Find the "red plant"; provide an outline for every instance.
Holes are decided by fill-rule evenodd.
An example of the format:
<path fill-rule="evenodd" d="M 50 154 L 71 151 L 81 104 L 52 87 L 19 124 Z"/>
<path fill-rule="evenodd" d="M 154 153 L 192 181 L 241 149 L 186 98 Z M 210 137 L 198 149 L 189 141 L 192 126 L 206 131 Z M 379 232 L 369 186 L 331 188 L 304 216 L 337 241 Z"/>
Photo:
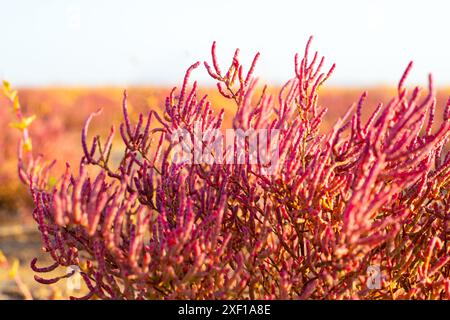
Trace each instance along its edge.
<path fill-rule="evenodd" d="M 197 97 L 197 82 L 189 89 L 189 79 L 198 62 L 188 69 L 179 94 L 175 87 L 167 98 L 163 115 L 152 110 L 147 115 L 141 114 L 135 123 L 128 115 L 126 92 L 123 101 L 123 121 L 119 131 L 124 144 L 123 157 L 116 166 L 109 160 L 115 128 L 104 141 L 98 135 L 88 144 L 88 127 L 96 112 L 88 118 L 82 132 L 83 155 L 78 172 L 72 173 L 70 166 L 56 187 L 48 187 L 47 178 L 50 166 L 41 165 L 41 161 L 19 147 L 19 171 L 21 179 L 29 184 L 35 205 L 33 216 L 39 225 L 45 249 L 55 261 L 52 266 L 40 268 L 33 259 L 31 266 L 36 272 L 44 273 L 60 266 L 78 266 L 89 290 L 86 299 L 94 296 L 104 299 L 294 299 L 406 299 L 410 298 L 429 299 L 450 298 L 448 223 L 450 216 L 450 154 L 444 150 L 450 134 L 450 100 L 438 128 L 434 128 L 436 102 L 431 75 L 428 94 L 421 99 L 419 87 L 408 93 L 404 83 L 412 64 L 408 66 L 398 86 L 398 94 L 385 106 L 380 104 L 366 123 L 362 123 L 361 112 L 367 93 L 325 134 L 319 133 L 320 124 L 327 110 L 318 104 L 318 91 L 334 70 L 321 72 L 325 60 L 316 54 L 309 61 L 309 40 L 303 58 L 295 55 L 295 76 L 284 85 L 276 99 L 264 89 L 259 97 L 254 94 L 257 82 L 253 75 L 259 53 L 246 73 L 241 63 L 237 49 L 227 72 L 221 71 L 215 52 L 215 42 L 212 47 L 212 66 L 205 62 L 205 67 L 224 97 L 234 100 L 237 108 L 232 122 L 234 131 L 244 130 L 249 139 L 238 151 L 239 137 L 235 136 L 228 148 L 216 147 L 221 138 L 210 132 L 221 128 L 223 112 L 214 113 L 206 97 Z M 252 155 L 252 139 L 262 145 L 260 132 L 267 132 L 268 150 L 276 150 L 270 158 Z M 61 278 L 47 279 L 35 276 L 40 283 L 54 283 Z M 188 151 L 183 161 L 177 161 L 180 150 Z M 21 145 L 28 146 L 25 125 Z M 200 150 L 190 148 L 200 140 Z"/>

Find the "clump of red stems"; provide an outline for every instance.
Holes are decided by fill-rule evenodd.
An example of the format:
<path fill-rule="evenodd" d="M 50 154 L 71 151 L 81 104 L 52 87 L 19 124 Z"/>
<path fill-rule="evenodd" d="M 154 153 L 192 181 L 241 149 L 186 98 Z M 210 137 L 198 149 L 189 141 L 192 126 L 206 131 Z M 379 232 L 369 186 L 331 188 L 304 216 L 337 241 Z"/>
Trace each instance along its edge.
<path fill-rule="evenodd" d="M 110 159 L 116 127 L 105 140 L 96 135 L 90 143 L 88 128 L 96 113 L 88 118 L 81 134 L 84 154 L 76 171 L 69 166 L 56 187 L 47 183 L 50 166 L 33 156 L 26 126 L 19 126 L 23 134 L 19 149 L 19 176 L 29 185 L 35 205 L 33 216 L 42 235 L 43 248 L 55 261 L 50 267 L 40 267 L 34 259 L 30 265 L 37 273 L 45 273 L 62 266 L 78 266 L 90 293 L 80 298 L 120 299 L 450 299 L 448 224 L 450 216 L 450 154 L 445 147 L 450 134 L 450 102 L 445 106 L 442 120 L 435 116 L 436 100 L 431 75 L 427 94 L 423 95 L 418 87 L 409 93 L 404 84 L 412 65 L 408 66 L 398 86 L 398 93 L 385 105 L 380 104 L 366 122 L 361 118 L 366 92 L 328 132 L 321 133 L 319 129 L 327 109 L 319 104 L 319 89 L 332 73 L 334 66 L 322 73 L 324 61 L 316 52 L 310 60 L 310 38 L 303 56 L 295 56 L 294 76 L 281 89 L 276 98 L 265 90 L 256 95 L 257 80 L 253 75 L 259 52 L 248 69 L 241 65 L 237 49 L 228 70 L 220 69 L 214 43 L 212 47 L 212 63 L 203 63 L 223 96 L 234 101 L 236 108 L 232 122 L 234 130 L 268 130 L 268 146 L 276 144 L 278 156 L 270 162 L 270 175 L 265 169 L 268 163 L 218 163 L 174 162 L 171 155 L 176 142 L 169 137 L 181 128 L 194 140 L 195 126 L 201 126 L 203 130 L 222 129 L 223 112 L 215 113 L 207 97 L 198 97 L 196 82 L 190 87 L 190 75 L 201 63 L 194 63 L 187 71 L 180 90 L 174 88 L 166 100 L 164 112 L 150 111 L 133 120 L 128 114 L 126 92 L 123 99 L 123 122 L 118 129 L 125 147 L 121 159 L 115 166 Z M 46 284 L 57 282 L 60 278 L 35 277 L 37 281 Z M 213 149 L 212 157 L 226 157 L 229 151 Z M 18 103 L 15 107 L 19 120 L 26 124 Z M 278 132 L 276 142 L 271 141 L 270 132 Z M 368 272 L 370 268 L 380 271 L 374 275 Z"/>

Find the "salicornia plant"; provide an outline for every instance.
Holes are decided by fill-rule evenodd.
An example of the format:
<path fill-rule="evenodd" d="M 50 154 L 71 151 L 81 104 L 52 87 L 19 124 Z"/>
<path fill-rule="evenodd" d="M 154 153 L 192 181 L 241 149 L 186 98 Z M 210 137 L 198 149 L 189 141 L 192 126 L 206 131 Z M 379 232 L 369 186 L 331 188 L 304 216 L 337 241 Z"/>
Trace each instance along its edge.
<path fill-rule="evenodd" d="M 18 118 L 17 126 L 23 134 L 19 149 L 19 176 L 29 186 L 35 205 L 33 214 L 42 235 L 43 247 L 55 263 L 41 268 L 34 259 L 30 266 L 38 273 L 45 273 L 61 266 L 78 266 L 89 291 L 84 298 L 123 299 L 450 299 L 450 251 L 448 244 L 450 209 L 450 154 L 445 147 L 450 134 L 450 102 L 445 107 L 442 121 L 435 115 L 436 101 L 431 75 L 427 94 L 423 95 L 418 87 L 409 93 L 404 84 L 412 65 L 408 66 L 398 86 L 398 93 L 385 105 L 380 104 L 366 122 L 361 118 L 366 92 L 329 131 L 319 130 L 327 109 L 319 104 L 319 90 L 335 68 L 322 72 L 325 59 L 309 54 L 310 38 L 303 57 L 295 55 L 294 75 L 275 96 L 257 86 L 257 80 L 253 75 L 259 54 L 248 69 L 241 64 L 237 49 L 228 69 L 222 70 L 212 45 L 212 63 L 203 63 L 221 94 L 236 104 L 231 129 L 222 126 L 224 111 L 217 113 L 206 96 L 198 96 L 196 82 L 190 85 L 191 74 L 201 63 L 195 63 L 187 71 L 180 90 L 174 88 L 166 100 L 164 112 L 151 111 L 134 119 L 129 115 L 126 92 L 123 98 L 123 122 L 118 129 L 112 127 L 107 138 L 89 137 L 88 126 L 98 112 L 89 117 L 80 135 L 84 153 L 76 170 L 67 165 L 66 173 L 55 186 L 47 181 L 51 166 L 32 154 L 27 127 L 33 118 L 23 117 L 16 93 L 6 86 L 5 93 L 10 97 Z M 124 148 L 121 158 L 114 162 L 111 157 L 116 130 L 120 135 Z M 38 282 L 49 285 L 72 274 L 57 278 L 35 277 Z"/>

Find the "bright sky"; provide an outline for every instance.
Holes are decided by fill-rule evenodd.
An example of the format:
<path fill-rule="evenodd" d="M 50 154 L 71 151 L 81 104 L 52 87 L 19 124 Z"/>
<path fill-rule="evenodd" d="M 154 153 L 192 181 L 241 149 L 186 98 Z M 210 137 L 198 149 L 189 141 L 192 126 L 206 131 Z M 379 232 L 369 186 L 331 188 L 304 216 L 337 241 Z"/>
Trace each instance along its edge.
<path fill-rule="evenodd" d="M 240 47 L 246 62 L 258 49 L 262 55 L 256 73 L 269 82 L 280 83 L 292 76 L 294 53 L 303 49 L 309 35 L 314 34 L 313 49 L 318 49 L 330 62 L 336 62 L 337 68 L 331 83 L 337 85 L 361 85 L 396 84 L 403 70 L 411 59 L 416 63 L 410 82 L 424 83 L 428 72 L 432 72 L 438 85 L 450 85 L 449 2 L 441 0 L 413 1 L 369 1 L 365 0 L 295 1 L 271 0 L 267 1 L 221 0 L 122 1 L 56 0 L 0 0 L 0 78 L 7 78 L 18 86 L 60 85 L 88 85 L 179 84 L 187 66 L 198 60 L 209 59 L 210 46 L 213 40 L 218 40 L 218 53 L 224 65 L 228 65 L 235 47 Z M 207 79 L 206 72 L 202 70 L 194 75 L 197 79 Z"/>

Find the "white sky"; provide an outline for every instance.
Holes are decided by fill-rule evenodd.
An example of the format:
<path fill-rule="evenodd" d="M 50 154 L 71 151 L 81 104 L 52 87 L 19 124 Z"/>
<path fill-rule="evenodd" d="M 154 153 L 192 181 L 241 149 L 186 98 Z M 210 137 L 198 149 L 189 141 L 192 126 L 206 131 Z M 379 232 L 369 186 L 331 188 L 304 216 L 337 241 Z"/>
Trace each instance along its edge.
<path fill-rule="evenodd" d="M 218 53 L 224 65 L 228 65 L 235 47 L 240 47 L 243 56 L 247 61 L 258 49 L 262 55 L 256 73 L 269 82 L 280 83 L 292 75 L 294 53 L 302 50 L 309 35 L 314 34 L 313 49 L 318 49 L 331 62 L 337 62 L 337 68 L 331 83 L 335 85 L 361 85 L 396 84 L 403 70 L 411 59 L 415 61 L 415 67 L 409 82 L 424 83 L 428 72 L 432 72 L 438 85 L 450 84 L 449 1 L 440 0 L 414 1 L 369 1 L 361 0 L 317 1 L 294 1 L 272 0 L 267 1 L 207 0 L 135 1 L 41 0 L 0 0 L 0 78 L 7 78 L 16 85 L 24 86 L 55 85 L 89 85 L 178 84 L 182 79 L 185 69 L 196 60 L 209 59 L 210 46 L 213 40 L 218 40 Z M 195 73 L 196 79 L 206 79 L 206 71 Z"/>

